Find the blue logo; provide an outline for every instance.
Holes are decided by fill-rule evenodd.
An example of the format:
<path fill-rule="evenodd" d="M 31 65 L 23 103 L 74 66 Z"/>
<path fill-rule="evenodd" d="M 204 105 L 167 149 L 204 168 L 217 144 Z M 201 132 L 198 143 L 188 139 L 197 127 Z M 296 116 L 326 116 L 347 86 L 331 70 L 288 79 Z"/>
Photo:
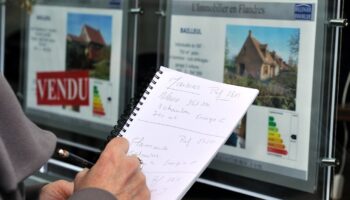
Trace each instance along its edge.
<path fill-rule="evenodd" d="M 294 11 L 294 15 L 295 19 L 302 20 L 312 20 L 312 15 L 313 5 L 311 4 L 295 4 Z"/>
<path fill-rule="evenodd" d="M 121 0 L 110 0 L 109 4 L 115 6 L 120 6 L 121 2 Z"/>

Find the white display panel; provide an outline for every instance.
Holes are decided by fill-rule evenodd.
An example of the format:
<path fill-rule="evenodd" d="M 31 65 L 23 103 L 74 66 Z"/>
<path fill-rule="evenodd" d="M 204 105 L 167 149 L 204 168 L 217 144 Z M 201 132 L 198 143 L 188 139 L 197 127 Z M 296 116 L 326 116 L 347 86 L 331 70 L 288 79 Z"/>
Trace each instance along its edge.
<path fill-rule="evenodd" d="M 26 79 L 26 105 L 27 110 L 42 112 L 80 121 L 96 124 L 112 126 L 116 123 L 119 110 L 121 71 L 122 31 L 123 13 L 122 9 L 103 8 L 71 7 L 39 4 L 34 7 L 29 19 Z"/>
<path fill-rule="evenodd" d="M 251 106 L 241 124 L 215 159 L 247 168 L 269 172 L 280 175 L 307 181 L 309 176 L 309 161 L 313 80 L 313 74 L 317 68 L 314 64 L 315 53 L 316 17 L 317 1 L 220 1 L 183 1 L 173 0 L 172 5 L 172 12 L 170 17 L 168 66 L 173 69 L 210 79 L 231 84 L 258 88 L 260 93 L 253 106 Z"/>

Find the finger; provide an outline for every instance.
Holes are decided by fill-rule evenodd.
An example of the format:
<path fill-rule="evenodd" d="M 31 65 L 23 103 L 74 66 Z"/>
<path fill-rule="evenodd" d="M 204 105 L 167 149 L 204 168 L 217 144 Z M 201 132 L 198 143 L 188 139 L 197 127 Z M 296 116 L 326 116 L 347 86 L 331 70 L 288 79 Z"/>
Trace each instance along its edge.
<path fill-rule="evenodd" d="M 150 191 L 147 187 L 146 185 L 145 187 L 144 187 L 138 192 L 134 198 L 136 200 L 147 200 L 151 199 L 151 195 Z"/>
<path fill-rule="evenodd" d="M 89 170 L 88 168 L 84 168 L 83 170 L 76 174 L 76 176 L 74 181 L 76 184 L 80 182 L 82 178 L 86 176 Z"/>
<path fill-rule="evenodd" d="M 132 161 L 131 165 L 137 165 L 135 166 L 139 169 L 142 169 L 143 165 L 143 162 L 137 155 L 133 154 L 134 155 L 130 155 L 129 157 Z"/>
<path fill-rule="evenodd" d="M 118 148 L 119 149 L 123 151 L 121 152 L 127 153 L 129 149 L 129 143 L 127 139 L 123 137 L 115 137 L 117 138 L 113 138 L 108 144 L 107 143 L 106 150 L 111 148 L 114 149 Z"/>
<path fill-rule="evenodd" d="M 144 174 L 140 171 L 138 171 L 133 178 L 133 180 L 129 182 L 131 191 L 133 198 L 134 199 L 149 199 L 150 197 L 150 192 L 146 184 L 146 178 Z"/>
<path fill-rule="evenodd" d="M 66 199 L 72 195 L 73 194 L 74 184 L 71 182 L 70 182 L 63 180 L 58 180 L 60 181 L 56 181 L 55 184 L 57 184 L 57 188 L 59 189 L 59 193 Z"/>

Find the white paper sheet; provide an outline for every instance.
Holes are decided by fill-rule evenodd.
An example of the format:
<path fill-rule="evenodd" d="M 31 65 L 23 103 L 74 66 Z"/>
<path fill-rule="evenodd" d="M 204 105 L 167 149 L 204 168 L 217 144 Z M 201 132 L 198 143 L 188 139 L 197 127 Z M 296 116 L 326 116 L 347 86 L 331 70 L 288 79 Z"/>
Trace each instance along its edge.
<path fill-rule="evenodd" d="M 182 198 L 213 158 L 218 150 L 232 133 L 235 127 L 257 95 L 259 90 L 230 85 L 212 81 L 182 73 L 162 66 L 151 84 L 152 89 L 148 89 L 138 106 L 139 110 L 135 110 L 136 116 L 132 115 L 128 122 L 131 126 L 125 127 L 126 131 L 123 135 L 129 140 L 130 144 L 129 154 L 136 154 L 141 158 L 144 164 L 142 169 L 146 176 L 147 184 L 151 191 L 152 200 L 175 199 Z"/>

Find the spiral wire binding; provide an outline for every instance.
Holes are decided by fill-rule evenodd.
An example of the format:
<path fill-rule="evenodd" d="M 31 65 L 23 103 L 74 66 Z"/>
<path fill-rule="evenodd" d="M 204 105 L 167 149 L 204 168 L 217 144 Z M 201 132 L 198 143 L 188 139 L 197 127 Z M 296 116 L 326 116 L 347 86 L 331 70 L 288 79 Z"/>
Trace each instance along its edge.
<path fill-rule="evenodd" d="M 161 74 L 164 73 L 160 70 L 158 70 L 158 71 L 154 76 L 149 84 L 145 87 L 144 92 L 140 93 L 141 95 L 138 96 L 130 99 L 123 113 L 119 118 L 116 125 L 113 128 L 107 138 L 107 143 L 111 140 L 116 137 L 121 137 L 123 136 L 121 132 L 125 133 L 126 132 L 126 128 L 130 126 L 130 124 L 133 120 L 133 116 L 136 116 L 138 111 L 140 110 L 140 106 L 144 105 L 143 104 L 142 100 L 146 100 L 148 95 L 150 94 L 150 90 L 154 89 L 153 85 L 157 84 L 157 81 L 160 77 L 157 73 Z"/>

